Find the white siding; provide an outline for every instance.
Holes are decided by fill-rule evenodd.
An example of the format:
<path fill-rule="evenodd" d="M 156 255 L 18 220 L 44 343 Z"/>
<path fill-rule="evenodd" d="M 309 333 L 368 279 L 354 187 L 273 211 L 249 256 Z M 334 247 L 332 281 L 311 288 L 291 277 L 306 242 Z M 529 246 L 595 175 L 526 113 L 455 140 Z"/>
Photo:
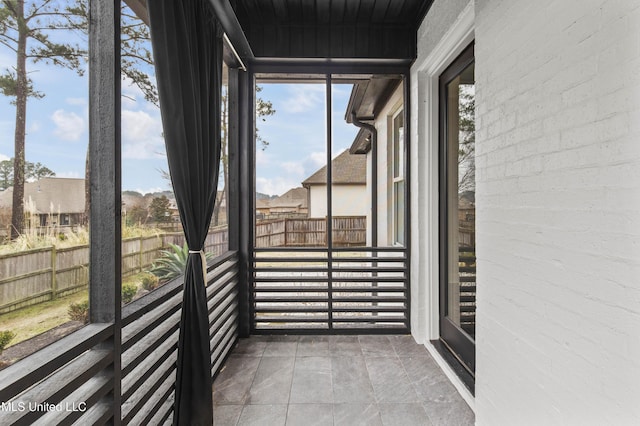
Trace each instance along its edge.
<path fill-rule="evenodd" d="M 463 394 L 475 409 L 477 425 L 640 425 L 640 149 L 640 3 L 636 1 L 573 0 L 532 2 L 523 0 L 476 0 L 465 8 L 464 2 L 436 0 L 419 31 L 418 58 L 412 69 L 412 210 L 412 332 L 420 342 L 437 337 L 437 77 L 471 39 L 476 39 L 477 191 L 477 374 L 475 402 Z"/>
<path fill-rule="evenodd" d="M 392 133 L 393 129 L 392 118 L 403 106 L 403 89 L 401 85 L 394 93 L 388 101 L 384 108 L 380 111 L 374 124 L 377 131 L 377 142 L 378 150 L 377 167 L 378 185 L 377 194 L 378 246 L 384 246 L 392 245 L 393 235 L 393 202 L 392 167 L 393 162 L 392 141 Z M 372 167 L 371 152 L 367 153 L 368 159 L 367 190 L 369 194 L 372 177 L 370 171 Z M 370 225 L 367 231 L 367 240 L 370 241 Z"/>
<path fill-rule="evenodd" d="M 366 216 L 370 200 L 366 191 L 366 187 L 363 183 L 362 185 L 334 185 L 332 188 L 332 216 Z M 312 185 L 310 192 L 310 204 L 309 217 L 314 218 L 323 218 L 327 216 L 327 194 L 325 185 Z"/>
<path fill-rule="evenodd" d="M 638 1 L 569 0 L 532 2 L 528 0 L 486 1 L 477 2 L 476 14 L 477 146 L 477 271 L 478 279 L 476 417 L 478 425 L 623 425 L 640 424 L 640 10 Z"/>

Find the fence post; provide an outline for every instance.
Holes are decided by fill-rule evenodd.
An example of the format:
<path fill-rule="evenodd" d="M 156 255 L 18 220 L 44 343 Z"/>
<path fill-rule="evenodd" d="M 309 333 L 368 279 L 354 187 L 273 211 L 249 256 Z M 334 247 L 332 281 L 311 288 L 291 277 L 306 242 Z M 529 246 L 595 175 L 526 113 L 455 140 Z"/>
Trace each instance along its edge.
<path fill-rule="evenodd" d="M 141 235 L 139 239 L 139 272 L 141 273 L 143 270 L 143 236 Z"/>
<path fill-rule="evenodd" d="M 324 245 L 328 247 L 329 237 L 329 215 L 325 216 L 325 231 L 324 229 L 325 238 Z"/>
<path fill-rule="evenodd" d="M 287 228 L 288 223 L 287 223 L 288 221 L 286 217 L 284 219 L 284 247 L 288 247 L 288 240 L 287 235 L 288 237 L 288 226 Z"/>
<path fill-rule="evenodd" d="M 54 300 L 57 298 L 57 289 L 56 268 L 57 254 L 55 246 L 51 246 L 51 281 L 52 295 L 51 299 Z"/>

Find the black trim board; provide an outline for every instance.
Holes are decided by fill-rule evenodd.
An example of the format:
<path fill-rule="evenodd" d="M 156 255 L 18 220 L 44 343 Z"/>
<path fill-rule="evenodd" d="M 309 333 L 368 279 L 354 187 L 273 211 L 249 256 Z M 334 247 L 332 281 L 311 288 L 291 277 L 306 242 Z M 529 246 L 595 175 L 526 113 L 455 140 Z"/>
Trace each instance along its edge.
<path fill-rule="evenodd" d="M 431 340 L 430 342 L 437 351 L 454 371 L 461 380 L 467 389 L 475 396 L 475 379 L 456 357 L 452 355 L 452 354 L 448 347 L 440 340 Z"/>

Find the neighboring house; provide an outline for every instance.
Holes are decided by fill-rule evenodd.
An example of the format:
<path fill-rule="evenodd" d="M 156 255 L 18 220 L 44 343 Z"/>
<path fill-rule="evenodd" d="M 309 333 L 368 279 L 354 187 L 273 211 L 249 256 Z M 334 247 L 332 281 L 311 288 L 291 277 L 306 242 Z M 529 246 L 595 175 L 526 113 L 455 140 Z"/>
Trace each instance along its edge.
<path fill-rule="evenodd" d="M 124 191 L 122 194 L 123 215 L 135 207 L 141 207 L 148 211 L 151 203 L 156 198 L 164 196 L 169 200 L 169 204 L 168 208 L 170 219 L 168 222 L 180 222 L 180 219 L 175 197 L 172 191 L 164 191 L 151 193 L 147 193 L 143 195 L 134 191 Z M 222 191 L 218 191 L 218 202 L 222 202 L 221 207 L 221 213 L 224 212 L 225 205 Z M 147 220 L 151 220 L 148 217 Z"/>
<path fill-rule="evenodd" d="M 24 209 L 26 217 L 26 225 L 34 228 L 52 226 L 70 226 L 82 224 L 85 207 L 85 179 L 67 178 L 47 177 L 34 182 L 25 182 L 24 195 Z M 0 193 L 0 207 L 12 208 L 13 186 Z"/>
<path fill-rule="evenodd" d="M 307 189 L 301 187 L 297 187 L 289 190 L 283 194 L 275 198 L 264 197 L 256 199 L 256 214 L 258 219 L 264 219 L 284 217 L 307 217 L 308 213 L 308 200 Z"/>
<path fill-rule="evenodd" d="M 303 187 L 299 187 L 295 188 L 292 188 L 282 195 L 270 201 L 269 206 L 270 214 L 291 214 L 306 215 L 308 212 L 308 203 L 307 190 Z"/>
<path fill-rule="evenodd" d="M 352 154 L 347 149 L 332 160 L 332 216 L 364 216 L 368 214 L 370 203 L 367 193 L 367 161 L 365 156 Z M 324 166 L 302 182 L 303 186 L 308 192 L 308 200 L 309 218 L 322 218 L 327 216 L 327 167 Z"/>
<path fill-rule="evenodd" d="M 271 203 L 272 199 L 270 198 L 260 198 L 256 200 L 256 214 L 258 219 L 261 219 L 267 216 L 271 213 Z"/>

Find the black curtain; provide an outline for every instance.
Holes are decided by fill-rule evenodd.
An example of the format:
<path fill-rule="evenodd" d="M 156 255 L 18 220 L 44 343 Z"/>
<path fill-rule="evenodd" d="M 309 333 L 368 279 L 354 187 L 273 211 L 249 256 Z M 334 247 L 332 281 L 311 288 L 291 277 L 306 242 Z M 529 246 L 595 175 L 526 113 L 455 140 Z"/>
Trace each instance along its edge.
<path fill-rule="evenodd" d="M 219 171 L 220 151 L 220 118 L 222 59 L 222 45 L 221 32 L 207 0 L 147 0 L 161 113 L 170 173 L 177 204 L 190 252 L 186 266 L 178 354 L 174 420 L 174 425 L 211 425 L 213 421 L 212 389 L 208 313 L 203 269 L 205 260 L 201 253 L 213 212 Z"/>

